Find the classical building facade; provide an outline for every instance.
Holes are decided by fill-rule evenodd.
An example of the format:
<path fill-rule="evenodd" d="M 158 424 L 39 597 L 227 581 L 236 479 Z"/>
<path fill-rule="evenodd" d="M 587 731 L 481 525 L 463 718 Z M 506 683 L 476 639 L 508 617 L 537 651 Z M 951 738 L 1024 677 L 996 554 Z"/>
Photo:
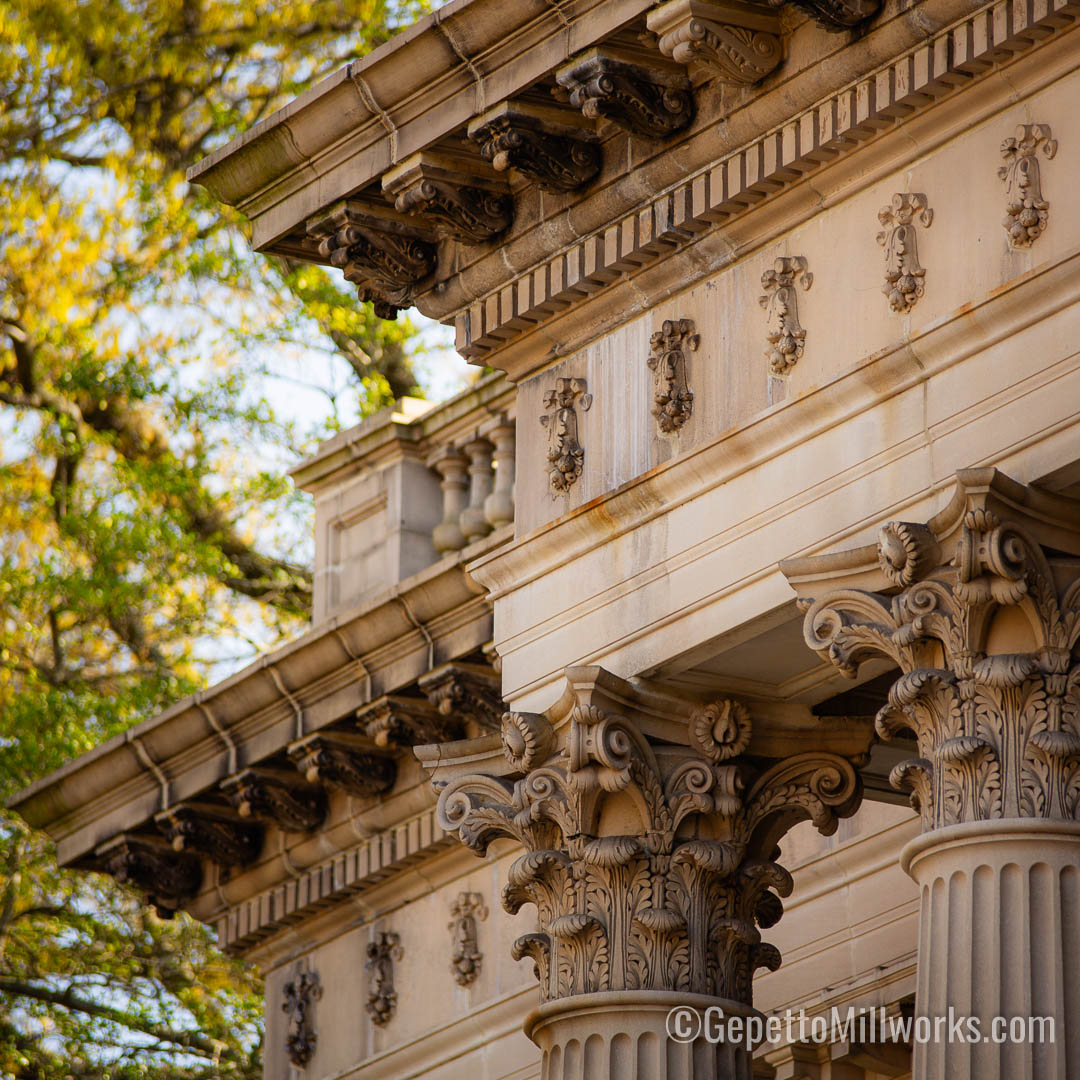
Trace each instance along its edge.
<path fill-rule="evenodd" d="M 310 91 L 193 169 L 192 179 L 249 216 L 258 249 L 339 267 L 384 318 L 410 306 L 455 326 L 459 352 L 488 371 L 471 389 L 436 407 L 407 400 L 328 442 L 293 475 L 316 498 L 316 606 L 306 635 L 32 786 L 15 805 L 57 840 L 62 862 L 136 883 L 160 911 L 187 910 L 266 975 L 266 1080 L 797 1080 L 1080 1079 L 1080 33 L 1075 0 L 516 0 L 456 0 Z"/>

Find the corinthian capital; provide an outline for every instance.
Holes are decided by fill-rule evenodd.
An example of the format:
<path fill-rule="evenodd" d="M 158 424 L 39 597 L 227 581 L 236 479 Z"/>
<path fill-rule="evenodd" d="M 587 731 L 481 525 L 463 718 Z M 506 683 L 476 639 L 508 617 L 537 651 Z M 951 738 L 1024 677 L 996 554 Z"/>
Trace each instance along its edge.
<path fill-rule="evenodd" d="M 458 743 L 467 759 L 456 768 L 445 746 L 426 758 L 440 792 L 439 823 L 480 855 L 495 838 L 512 838 L 525 849 L 509 870 L 501 900 L 511 914 L 530 903 L 538 910 L 539 931 L 518 939 L 513 955 L 533 959 L 543 1002 L 606 991 L 663 991 L 702 994 L 749 1006 L 754 970 L 779 966 L 780 954 L 759 932 L 778 921 L 792 878 L 775 860 L 778 839 L 797 821 L 809 818 L 825 834 L 856 809 L 862 788 L 849 760 L 828 751 L 797 754 L 769 765 L 738 755 L 748 745 L 753 753 L 751 712 L 732 702 L 663 701 L 598 669 L 570 669 L 568 693 L 546 714 L 506 714 L 501 752 L 478 775 L 476 747 Z"/>
<path fill-rule="evenodd" d="M 781 566 L 807 606 L 804 627 L 807 644 L 852 678 L 864 661 L 886 658 L 900 671 L 876 720 L 877 733 L 886 740 L 910 731 L 918 743 L 918 757 L 897 766 L 891 778 L 896 787 L 908 790 L 927 830 L 970 821 L 1023 818 L 1080 820 L 1080 667 L 1074 654 L 1080 635 L 1080 502 L 1016 483 L 991 469 L 958 472 L 952 502 L 928 523 L 887 523 L 876 546 L 836 555 L 789 561 Z"/>

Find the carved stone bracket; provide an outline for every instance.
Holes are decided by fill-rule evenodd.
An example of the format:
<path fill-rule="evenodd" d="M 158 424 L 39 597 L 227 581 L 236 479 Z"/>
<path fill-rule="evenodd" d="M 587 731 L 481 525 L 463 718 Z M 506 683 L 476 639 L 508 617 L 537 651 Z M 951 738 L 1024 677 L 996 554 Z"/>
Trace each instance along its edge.
<path fill-rule="evenodd" d="M 365 968 L 369 976 L 369 991 L 365 1007 L 375 1025 L 382 1026 L 389 1022 L 396 1010 L 398 995 L 394 987 L 393 964 L 402 958 L 403 950 L 398 932 L 379 932 L 374 941 L 367 944 Z"/>
<path fill-rule="evenodd" d="M 401 696 L 385 696 L 364 707 L 357 715 L 357 725 L 377 746 L 387 748 L 410 748 L 414 746 L 451 741 L 465 737 L 463 718 L 455 713 L 442 713 L 426 700 Z"/>
<path fill-rule="evenodd" d="M 327 811 L 327 800 L 323 789 L 307 785 L 297 777 L 264 769 L 249 769 L 222 782 L 222 789 L 241 817 L 254 817 L 272 822 L 285 831 L 311 831 L 321 826 Z"/>
<path fill-rule="evenodd" d="M 384 193 L 394 198 L 395 210 L 406 215 L 417 215 L 432 222 L 439 232 L 467 243 L 481 243 L 489 241 L 507 230 L 513 222 L 513 201 L 504 181 L 485 166 L 483 173 L 478 170 L 475 160 L 422 152 L 407 159 L 386 174 L 382 181 Z"/>
<path fill-rule="evenodd" d="M 898 313 L 908 313 L 924 292 L 925 269 L 919 263 L 916 229 L 916 221 L 929 229 L 933 219 L 933 211 L 929 209 L 926 195 L 919 193 L 898 193 L 893 196 L 891 204 L 881 209 L 878 214 L 879 220 L 885 228 L 877 234 L 878 243 L 885 247 L 886 273 L 882 291 L 889 299 L 891 309 Z"/>
<path fill-rule="evenodd" d="M 799 318 L 796 283 L 805 291 L 811 287 L 814 275 L 807 270 L 807 261 L 803 256 L 777 258 L 772 269 L 765 271 L 761 280 L 766 293 L 758 299 L 767 314 L 767 337 L 769 345 L 766 351 L 771 372 L 777 376 L 788 374 L 803 354 L 806 335 Z"/>
<path fill-rule="evenodd" d="M 565 495 L 582 474 L 584 465 L 584 449 L 579 439 L 577 406 L 584 412 L 592 406 L 592 396 L 587 393 L 586 379 L 558 378 L 554 389 L 545 392 L 543 403 L 548 412 L 539 418 L 541 424 L 547 428 L 548 436 L 549 487 L 553 495 Z"/>
<path fill-rule="evenodd" d="M 585 186 L 599 174 L 602 157 L 599 146 L 581 136 L 595 137 L 591 126 L 577 113 L 522 101 L 506 101 L 473 120 L 468 127 L 468 136 L 480 145 L 481 155 L 498 173 L 513 168 L 548 189 L 569 192 Z"/>
<path fill-rule="evenodd" d="M 410 306 L 415 286 L 434 271 L 436 264 L 436 249 L 433 238 L 364 204 L 349 203 L 337 206 L 324 217 L 309 223 L 308 232 L 317 242 L 319 256 L 344 271 L 346 279 L 356 285 L 360 300 L 373 302 L 376 314 L 383 318 L 395 318 L 399 309 Z"/>
<path fill-rule="evenodd" d="M 1016 135 L 1002 141 L 1001 152 L 1006 164 L 999 168 L 998 175 L 1006 184 L 1007 215 L 1003 220 L 1011 248 L 1024 248 L 1030 246 L 1046 228 L 1049 206 L 1042 193 L 1039 161 L 1037 154 L 1040 149 L 1048 160 L 1055 156 L 1058 143 L 1051 136 L 1051 127 L 1046 124 L 1024 124 L 1017 127 Z"/>
<path fill-rule="evenodd" d="M 155 823 L 175 851 L 189 851 L 208 858 L 227 872 L 232 868 L 247 866 L 257 858 L 263 842 L 263 829 L 253 822 L 240 820 L 200 807 L 179 804 L 155 816 Z"/>
<path fill-rule="evenodd" d="M 763 942 L 758 928 L 772 926 L 783 912 L 780 897 L 791 891 L 791 877 L 775 862 L 777 841 L 796 821 L 809 818 L 826 834 L 857 807 L 861 787 L 851 763 L 831 753 L 804 753 L 767 766 L 735 756 L 748 744 L 750 720 L 746 710 L 727 700 L 696 708 L 691 725 L 608 711 L 578 695 L 557 723 L 539 714 L 507 714 L 504 723 L 505 771 L 456 776 L 449 765 L 438 805 L 439 823 L 481 855 L 497 837 L 511 837 L 525 848 L 509 870 L 502 900 L 512 914 L 529 902 L 537 907 L 539 930 L 517 940 L 513 956 L 532 959 L 544 1002 L 590 993 L 644 990 L 703 994 L 749 1005 L 754 969 L 780 965 L 778 950 Z"/>
<path fill-rule="evenodd" d="M 199 857 L 189 852 L 176 852 L 170 844 L 155 839 L 129 836 L 122 836 L 96 854 L 94 861 L 95 867 L 109 874 L 119 883 L 130 883 L 144 892 L 148 903 L 154 906 L 159 916 L 167 918 L 196 895 L 202 883 L 202 867 Z"/>
<path fill-rule="evenodd" d="M 487 919 L 488 911 L 481 894 L 473 892 L 460 892 L 451 909 L 451 920 L 448 927 L 451 934 L 452 951 L 450 969 L 457 983 L 462 986 L 468 986 L 479 976 L 483 958 L 478 946 L 477 933 L 477 922 Z"/>
<path fill-rule="evenodd" d="M 771 6 L 777 8 L 791 3 L 814 19 L 824 29 L 831 32 L 847 31 L 874 17 L 881 9 L 881 0 L 766 0 Z"/>
<path fill-rule="evenodd" d="M 701 336 L 694 332 L 693 319 L 664 320 L 661 330 L 651 335 L 650 344 L 652 353 L 647 362 L 654 376 L 653 404 L 651 412 L 662 435 L 674 435 L 692 415 L 694 395 L 688 384 L 686 369 L 686 353 L 697 350 Z"/>
<path fill-rule="evenodd" d="M 354 735 L 335 733 L 314 735 L 288 747 L 289 757 L 310 784 L 325 783 L 342 789 L 355 796 L 368 797 L 385 793 L 393 787 L 397 772 L 396 763 L 390 755 L 371 750 L 368 744 Z"/>
<path fill-rule="evenodd" d="M 571 61 L 556 72 L 556 81 L 569 95 L 570 103 L 590 120 L 607 119 L 632 134 L 652 139 L 665 138 L 687 127 L 693 118 L 694 106 L 685 72 L 681 65 L 615 47 L 597 46 Z"/>
<path fill-rule="evenodd" d="M 766 77 L 778 66 L 782 58 L 779 18 L 766 8 L 724 0 L 670 0 L 647 13 L 647 27 L 658 35 L 658 46 L 662 54 L 682 64 L 701 63 L 720 81 L 738 85 L 751 85 Z"/>
<path fill-rule="evenodd" d="M 458 662 L 438 668 L 422 677 L 418 684 L 440 716 L 452 722 L 456 730 L 474 735 L 487 731 L 499 731 L 505 707 L 502 700 L 500 679 L 494 671 L 482 665 Z"/>
<path fill-rule="evenodd" d="M 313 971 L 300 971 L 285 985 L 282 1011 L 288 1016 L 288 1028 L 285 1042 L 288 1059 L 296 1067 L 303 1068 L 311 1061 L 317 1046 L 317 1033 L 314 1027 L 311 1014 L 313 1003 L 323 995 L 318 973 Z"/>
<path fill-rule="evenodd" d="M 1080 667 L 1075 652 L 1080 639 L 1080 502 L 1018 485 L 990 469 L 961 471 L 950 507 L 926 524 L 893 522 L 883 528 L 876 552 L 881 590 L 843 587 L 842 579 L 819 594 L 818 587 L 837 576 L 838 556 L 813 584 L 810 576 L 825 563 L 814 559 L 792 560 L 781 567 L 800 591 L 814 589 L 816 599 L 806 595 L 805 640 L 823 657 L 851 677 L 866 660 L 886 658 L 901 671 L 875 721 L 882 739 L 911 731 L 917 741 L 919 756 L 894 768 L 893 785 L 910 791 L 926 831 L 959 823 L 1022 818 L 1080 821 Z M 865 568 L 874 555 L 862 548 L 843 561 Z"/>

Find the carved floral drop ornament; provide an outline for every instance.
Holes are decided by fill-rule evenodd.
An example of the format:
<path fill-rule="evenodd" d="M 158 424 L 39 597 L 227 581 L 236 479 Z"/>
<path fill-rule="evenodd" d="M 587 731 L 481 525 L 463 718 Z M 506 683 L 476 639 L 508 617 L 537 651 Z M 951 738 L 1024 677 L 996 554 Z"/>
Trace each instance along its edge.
<path fill-rule="evenodd" d="M 877 242 L 885 248 L 886 272 L 882 292 L 889 298 L 891 310 L 901 314 L 909 312 L 924 293 L 925 270 L 919 262 L 916 223 L 928 229 L 933 221 L 933 211 L 929 209 L 926 195 L 918 193 L 896 193 L 890 204 L 879 211 L 878 218 L 885 229 L 877 234 Z"/>
<path fill-rule="evenodd" d="M 449 927 L 451 933 L 452 951 L 450 969 L 457 983 L 462 986 L 468 986 L 479 976 L 483 958 L 478 946 L 477 933 L 477 922 L 486 920 L 488 911 L 481 894 L 473 892 L 460 892 L 452 906 Z"/>
<path fill-rule="evenodd" d="M 796 283 L 805 291 L 811 287 L 814 275 L 807 270 L 807 261 L 803 256 L 777 258 L 772 269 L 764 272 L 760 281 L 767 292 L 758 299 L 767 314 L 767 337 L 769 345 L 766 351 L 771 372 L 776 375 L 786 375 L 803 355 L 806 333 L 799 320 Z"/>
<path fill-rule="evenodd" d="M 321 998 L 323 992 L 317 971 L 298 971 L 284 987 L 284 1000 L 281 1008 L 288 1018 L 288 1027 L 286 1037 L 286 1053 L 291 1063 L 298 1068 L 304 1068 L 311 1060 L 317 1045 L 317 1035 L 312 1022 L 311 1013 L 313 1002 Z"/>
<path fill-rule="evenodd" d="M 547 458 L 550 490 L 553 495 L 565 495 L 583 474 L 584 450 L 579 438 L 577 406 L 585 413 L 592 405 L 592 396 L 587 393 L 586 379 L 558 378 L 554 389 L 546 392 L 543 401 L 548 412 L 540 417 L 540 423 L 546 427 L 548 435 Z"/>
<path fill-rule="evenodd" d="M 1007 214 L 1003 221 L 1012 249 L 1029 247 L 1042 233 L 1047 225 L 1049 204 L 1042 195 L 1040 169 L 1038 154 L 1040 150 L 1048 160 L 1055 156 L 1058 143 L 1051 136 L 1050 126 L 1045 124 L 1024 124 L 1017 127 L 1016 135 L 1003 141 L 1000 152 L 1007 163 L 999 168 L 998 175 L 1006 184 Z"/>
<path fill-rule="evenodd" d="M 365 1007 L 375 1025 L 382 1026 L 389 1022 L 396 1010 L 398 995 L 394 986 L 393 964 L 402 958 L 403 950 L 398 933 L 391 931 L 378 932 L 375 940 L 367 944 L 365 968 L 369 976 L 369 990 Z"/>
<path fill-rule="evenodd" d="M 1080 638 L 1080 502 L 1017 484 L 991 469 L 958 472 L 956 493 L 950 506 L 928 524 L 892 523 L 883 530 L 878 545 L 879 563 L 887 592 L 838 587 L 815 599 L 806 598 L 805 634 L 808 645 L 850 677 L 865 660 L 886 658 L 901 670 L 875 723 L 883 740 L 910 731 L 917 741 L 919 757 L 896 765 L 890 778 L 894 786 L 910 792 L 926 831 L 965 822 L 1025 818 L 1080 821 L 1080 666 L 1075 657 Z M 781 564 L 790 581 L 812 583 L 813 558 Z M 866 563 L 862 552 L 852 553 L 850 561 Z"/>
<path fill-rule="evenodd" d="M 686 352 L 696 351 L 700 343 L 700 335 L 694 333 L 694 323 L 691 319 L 664 320 L 661 330 L 651 335 L 650 344 L 652 353 L 648 359 L 648 366 L 654 375 L 653 405 L 651 411 L 662 435 L 674 435 L 692 415 L 694 395 L 688 385 L 686 371 Z"/>
<path fill-rule="evenodd" d="M 512 955 L 533 960 L 543 1002 L 606 991 L 655 991 L 700 993 L 750 1005 L 753 971 L 780 966 L 779 952 L 761 939 L 759 928 L 772 926 L 783 912 L 780 897 L 791 892 L 791 876 L 775 862 L 777 841 L 796 820 L 809 818 L 826 834 L 856 808 L 861 788 L 851 763 L 833 754 L 800 754 L 763 769 L 732 756 L 746 746 L 751 720 L 743 707 L 719 701 L 697 712 L 685 746 L 648 737 L 637 719 L 579 702 L 557 732 L 542 714 L 507 714 L 503 736 L 511 775 L 467 775 L 448 781 L 437 804 L 440 824 L 481 855 L 497 837 L 511 837 L 526 849 L 508 871 L 502 904 L 512 914 L 529 902 L 537 907 L 539 930 L 517 939 Z"/>

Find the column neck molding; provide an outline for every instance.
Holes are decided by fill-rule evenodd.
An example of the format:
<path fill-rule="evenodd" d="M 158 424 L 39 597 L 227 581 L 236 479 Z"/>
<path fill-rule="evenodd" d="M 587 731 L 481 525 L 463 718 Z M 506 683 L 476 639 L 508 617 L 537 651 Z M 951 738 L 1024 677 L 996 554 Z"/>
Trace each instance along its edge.
<path fill-rule="evenodd" d="M 866 661 L 886 659 L 901 672 L 875 722 L 879 736 L 887 740 L 910 731 L 918 743 L 918 757 L 898 764 L 891 775 L 894 786 L 908 791 L 927 831 L 968 822 L 1026 819 L 1075 820 L 1080 817 L 1080 666 L 1075 655 L 1080 635 L 1080 502 L 1014 482 L 991 468 L 958 472 L 950 505 L 927 523 L 891 522 L 881 528 L 877 545 L 835 555 L 788 561 L 780 567 L 795 586 L 806 609 L 804 628 L 807 645 L 852 678 Z"/>

